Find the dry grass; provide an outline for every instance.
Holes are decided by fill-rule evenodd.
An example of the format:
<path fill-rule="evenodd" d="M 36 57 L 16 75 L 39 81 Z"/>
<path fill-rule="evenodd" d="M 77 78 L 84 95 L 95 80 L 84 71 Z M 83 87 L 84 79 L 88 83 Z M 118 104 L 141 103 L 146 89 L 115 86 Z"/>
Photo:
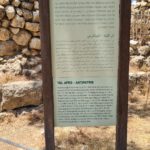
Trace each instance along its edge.
<path fill-rule="evenodd" d="M 38 150 L 45 150 L 44 146 L 43 125 L 43 106 L 36 108 L 29 107 L 31 108 L 24 108 L 17 110 L 13 111 L 13 115 L 8 114 L 5 121 L 4 117 L 0 125 L 0 137 L 6 138 L 14 142 L 22 144 L 28 147 L 34 148 Z M 88 127 L 90 128 L 82 127 L 68 127 L 64 128 L 55 128 L 56 146 L 56 150 L 115 150 L 115 127 Z M 149 150 L 150 146 L 150 107 L 149 103 L 146 110 L 143 108 L 145 101 L 144 97 L 135 93 L 130 96 L 129 105 L 129 110 L 128 133 L 128 150 Z M 17 150 L 17 148 L 9 145 L 5 143 L 0 143 L 0 147 L 3 150 Z"/>
<path fill-rule="evenodd" d="M 135 93 L 131 93 L 133 94 L 129 94 L 129 102 L 133 103 L 137 103 L 139 100 L 139 98 L 137 94 Z"/>
<path fill-rule="evenodd" d="M 84 127 L 79 128 L 74 127 L 70 128 L 56 128 L 56 150 L 94 150 L 113 150 L 114 148 L 115 135 L 114 132 L 114 127 L 106 127 L 108 128 L 102 127 L 98 127 L 100 128 L 95 127 L 83 128 Z"/>

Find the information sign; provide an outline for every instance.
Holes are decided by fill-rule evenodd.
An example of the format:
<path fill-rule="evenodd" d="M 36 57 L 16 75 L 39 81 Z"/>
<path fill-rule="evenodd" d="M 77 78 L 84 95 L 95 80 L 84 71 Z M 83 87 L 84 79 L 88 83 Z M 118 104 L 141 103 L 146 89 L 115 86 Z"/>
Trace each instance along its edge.
<path fill-rule="evenodd" d="M 119 41 L 119 1 L 113 0 L 51 0 L 51 28 L 52 50 L 52 55 L 54 94 L 54 110 L 55 126 L 88 126 L 111 125 L 116 124 L 117 89 L 118 73 L 118 63 Z"/>
<path fill-rule="evenodd" d="M 54 126 L 87 126 L 116 125 L 117 132 L 116 139 L 116 150 L 126 150 L 127 137 L 127 133 L 128 81 L 129 53 L 130 14 L 130 0 L 51 0 L 40 0 L 41 35 L 42 45 L 43 69 L 43 95 L 45 115 L 45 124 L 46 146 L 46 150 L 54 150 Z"/>

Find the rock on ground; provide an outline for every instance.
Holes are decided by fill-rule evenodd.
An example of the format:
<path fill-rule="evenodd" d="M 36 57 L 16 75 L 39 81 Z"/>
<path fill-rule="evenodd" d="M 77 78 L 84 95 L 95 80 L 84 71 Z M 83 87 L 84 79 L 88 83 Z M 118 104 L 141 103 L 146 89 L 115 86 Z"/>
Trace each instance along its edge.
<path fill-rule="evenodd" d="M 146 85 L 150 79 L 149 77 L 150 73 L 150 72 L 144 72 L 140 71 L 142 72 L 130 73 L 129 74 L 129 93 L 130 93 L 135 89 L 133 88 L 137 88 L 139 93 L 140 92 L 141 92 L 141 94 L 144 89 L 145 86 L 146 88 Z"/>
<path fill-rule="evenodd" d="M 144 55 L 142 56 L 146 56 L 150 51 L 150 46 L 146 45 L 144 46 L 140 46 L 138 50 L 139 54 Z"/>
<path fill-rule="evenodd" d="M 144 60 L 144 56 L 132 56 L 130 61 L 130 65 L 133 66 L 141 67 L 143 64 Z"/>
<path fill-rule="evenodd" d="M 132 40 L 130 40 L 130 45 L 132 48 L 136 48 L 138 45 L 138 41 Z"/>
<path fill-rule="evenodd" d="M 42 81 L 17 81 L 19 82 L 15 82 L 4 84 L 1 87 L 1 96 L 0 107 L 0 111 L 7 110 L 9 110 L 25 106 L 32 105 L 38 105 L 42 103 Z"/>
<path fill-rule="evenodd" d="M 23 63 L 19 60 L 14 61 L 16 62 L 9 62 L 8 64 L 8 62 L 4 64 L 1 65 L 0 63 L 0 72 L 7 73 L 9 72 L 15 74 L 13 75 L 17 75 L 21 74 L 22 68 L 21 63 Z"/>

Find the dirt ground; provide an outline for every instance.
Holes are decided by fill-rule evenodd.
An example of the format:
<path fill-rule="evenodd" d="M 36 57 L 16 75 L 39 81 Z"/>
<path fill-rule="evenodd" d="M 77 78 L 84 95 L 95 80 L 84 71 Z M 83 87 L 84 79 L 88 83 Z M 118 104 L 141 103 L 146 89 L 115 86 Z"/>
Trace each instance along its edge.
<path fill-rule="evenodd" d="M 44 150 L 44 136 L 43 109 L 42 105 L 38 107 L 31 107 L 18 109 L 10 112 L 5 112 L 0 114 L 0 150 Z M 111 150 L 115 149 L 115 127 L 94 127 L 86 128 L 73 127 L 69 128 L 56 128 L 55 134 L 56 138 L 56 150 Z M 129 108 L 128 131 L 128 150 L 150 150 L 150 106 L 149 104 L 146 109 L 144 106 L 145 102 L 145 97 L 141 96 L 137 96 L 131 95 L 129 102 Z"/>

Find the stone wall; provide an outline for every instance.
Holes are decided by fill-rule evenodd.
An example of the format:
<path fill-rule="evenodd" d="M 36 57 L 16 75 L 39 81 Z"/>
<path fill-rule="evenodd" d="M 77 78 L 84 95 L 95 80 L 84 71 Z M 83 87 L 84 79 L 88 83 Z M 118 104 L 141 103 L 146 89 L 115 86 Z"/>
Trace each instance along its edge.
<path fill-rule="evenodd" d="M 18 75 L 23 75 L 35 77 L 39 73 L 40 73 L 42 68 L 41 65 L 41 46 L 40 39 L 39 12 L 39 4 L 38 0 L 0 0 L 0 73 L 8 73 Z"/>

